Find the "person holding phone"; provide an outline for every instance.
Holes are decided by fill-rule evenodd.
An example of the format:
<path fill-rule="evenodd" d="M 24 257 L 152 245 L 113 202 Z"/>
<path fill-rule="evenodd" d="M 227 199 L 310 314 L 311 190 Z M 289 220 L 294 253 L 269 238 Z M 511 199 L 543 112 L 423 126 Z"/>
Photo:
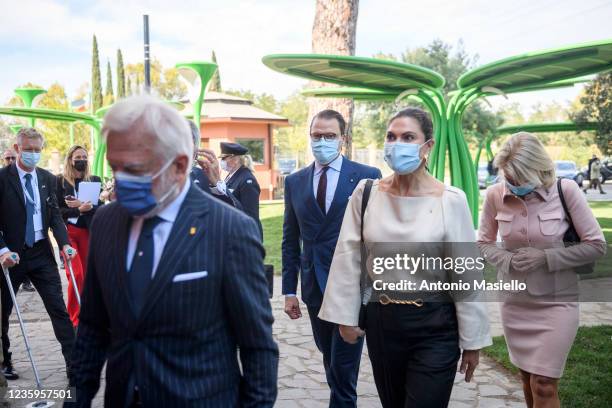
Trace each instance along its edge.
<path fill-rule="evenodd" d="M 88 156 L 86 149 L 78 144 L 70 148 L 65 159 L 64 172 L 57 177 L 56 195 L 62 217 L 66 225 L 71 246 L 77 249 L 78 254 L 72 261 L 72 267 L 79 293 L 82 291 L 85 278 L 89 236 L 89 226 L 99 202 L 92 203 L 88 201 L 83 202 L 78 199 L 79 183 L 84 182 L 101 182 L 100 178 L 89 173 Z M 79 307 L 68 266 L 65 269 L 68 280 L 68 300 L 67 309 L 74 328 L 78 326 Z"/>

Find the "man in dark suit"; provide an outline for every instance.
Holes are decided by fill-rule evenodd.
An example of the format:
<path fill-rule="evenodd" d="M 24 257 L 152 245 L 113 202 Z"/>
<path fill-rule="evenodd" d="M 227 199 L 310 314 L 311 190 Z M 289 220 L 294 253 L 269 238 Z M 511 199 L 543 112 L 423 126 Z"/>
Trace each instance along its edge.
<path fill-rule="evenodd" d="M 78 406 L 89 406 L 99 387 L 101 369 L 107 361 L 105 407 L 273 407 L 277 391 L 278 348 L 272 337 L 272 316 L 263 269 L 263 251 L 255 224 L 250 218 L 206 194 L 190 183 L 188 175 L 193 157 L 193 147 L 188 126 L 178 112 L 163 102 L 148 96 L 136 96 L 117 102 L 105 116 L 103 134 L 107 141 L 107 158 L 116 179 L 117 201 L 98 210 L 92 224 L 88 267 L 74 357 L 74 381 L 76 385 Z"/>
<path fill-rule="evenodd" d="M 317 317 L 321 304 L 334 251 L 348 200 L 359 181 L 365 178 L 381 178 L 380 170 L 351 161 L 341 155 L 341 150 L 345 137 L 346 122 L 337 111 L 325 110 L 316 114 L 311 123 L 310 132 L 312 151 L 316 161 L 309 166 L 288 176 L 285 181 L 285 209 L 283 231 L 282 253 L 283 275 L 282 290 L 285 297 L 285 311 L 292 320 L 301 317 L 299 302 L 296 296 L 299 274 L 301 278 L 301 295 L 308 309 L 315 341 L 323 356 L 327 380 L 331 390 L 330 407 L 356 407 L 356 387 L 363 342 L 352 345 L 345 342 L 340 337 L 337 325 L 322 320 Z"/>
<path fill-rule="evenodd" d="M 60 342 L 68 373 L 70 369 L 72 351 L 74 343 L 74 331 L 67 312 L 62 293 L 62 287 L 52 246 L 49 237 L 49 229 L 53 230 L 53 236 L 64 253 L 71 260 L 75 254 L 68 255 L 69 243 L 65 225 L 60 214 L 55 194 L 56 177 L 47 171 L 37 167 L 43 145 L 43 136 L 33 128 L 21 128 L 17 135 L 17 142 L 14 146 L 18 158 L 16 162 L 0 170 L 0 263 L 10 269 L 11 283 L 15 292 L 27 276 L 38 290 L 50 317 L 56 338 Z M 6 280 L 3 275 L 2 280 L 2 344 L 4 361 L 3 370 L 7 379 L 19 378 L 12 365 L 9 335 L 9 319 L 13 306 Z"/>

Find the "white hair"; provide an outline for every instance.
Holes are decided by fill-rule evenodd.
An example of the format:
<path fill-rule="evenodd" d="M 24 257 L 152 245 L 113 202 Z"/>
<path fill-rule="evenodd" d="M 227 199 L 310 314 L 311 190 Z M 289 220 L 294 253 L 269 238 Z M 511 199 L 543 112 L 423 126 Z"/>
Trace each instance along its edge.
<path fill-rule="evenodd" d="M 181 154 L 187 155 L 189 159 L 188 169 L 192 167 L 194 146 L 189 126 L 187 122 L 175 108 L 156 98 L 146 95 L 139 95 L 123 99 L 113 105 L 105 115 L 102 130 L 102 137 L 106 142 L 109 132 L 120 133 L 125 133 L 136 127 L 143 131 L 155 137 L 155 148 L 167 161 Z"/>

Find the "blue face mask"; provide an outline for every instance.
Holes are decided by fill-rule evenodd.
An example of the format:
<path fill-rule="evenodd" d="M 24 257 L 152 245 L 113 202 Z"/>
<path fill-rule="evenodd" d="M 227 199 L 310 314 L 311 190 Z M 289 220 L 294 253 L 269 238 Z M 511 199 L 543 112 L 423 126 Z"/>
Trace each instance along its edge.
<path fill-rule="evenodd" d="M 521 197 L 525 196 L 530 193 L 534 191 L 536 187 L 531 183 L 524 184 L 520 186 L 515 186 L 506 181 L 506 184 L 510 191 L 515 195 Z"/>
<path fill-rule="evenodd" d="M 130 215 L 135 216 L 142 216 L 149 213 L 164 202 L 167 197 L 172 193 L 173 189 L 171 189 L 158 200 L 155 197 L 152 191 L 153 180 L 165 171 L 173 162 L 173 159 L 166 164 L 154 175 L 137 176 L 122 172 L 117 172 L 114 174 L 115 178 L 115 189 L 118 203 L 127 210 Z"/>
<path fill-rule="evenodd" d="M 318 141 L 311 141 L 311 146 L 313 155 L 318 163 L 322 165 L 327 165 L 332 161 L 339 155 L 339 151 L 340 141 L 338 140 L 326 141 L 323 137 Z"/>
<path fill-rule="evenodd" d="M 39 162 L 40 160 L 41 153 L 39 152 L 28 152 L 22 151 L 21 154 L 21 160 L 24 165 L 29 168 L 35 168 Z"/>
<path fill-rule="evenodd" d="M 414 172 L 420 165 L 422 161 L 420 157 L 420 148 L 429 142 L 428 141 L 420 145 L 412 143 L 397 142 L 391 143 L 385 143 L 384 148 L 384 160 L 394 172 L 400 175 L 405 175 Z"/>

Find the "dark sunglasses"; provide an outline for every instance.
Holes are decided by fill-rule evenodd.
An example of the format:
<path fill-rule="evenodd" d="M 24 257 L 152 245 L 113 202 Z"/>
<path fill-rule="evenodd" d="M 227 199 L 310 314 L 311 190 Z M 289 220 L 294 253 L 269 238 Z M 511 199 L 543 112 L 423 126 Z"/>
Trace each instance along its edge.
<path fill-rule="evenodd" d="M 8 156 L 10 157 L 5 157 L 4 160 L 7 161 L 16 161 L 17 157 L 13 156 Z"/>

